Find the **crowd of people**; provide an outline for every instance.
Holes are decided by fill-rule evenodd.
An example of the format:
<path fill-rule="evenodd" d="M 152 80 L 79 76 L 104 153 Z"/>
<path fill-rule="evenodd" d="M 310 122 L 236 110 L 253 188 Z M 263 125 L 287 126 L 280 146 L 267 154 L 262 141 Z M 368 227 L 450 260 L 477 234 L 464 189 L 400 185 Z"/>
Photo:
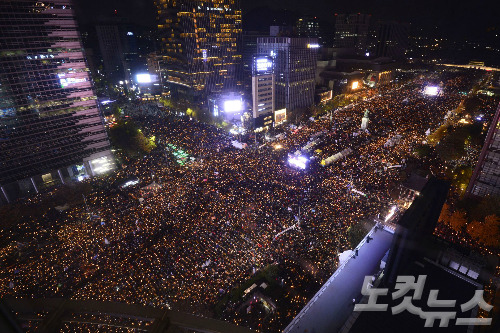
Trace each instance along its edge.
<path fill-rule="evenodd" d="M 72 208 L 47 221 L 34 221 L 29 225 L 30 241 L 17 242 L 15 230 L 3 235 L 5 241 L 0 249 L 0 292 L 2 296 L 31 297 L 68 297 L 76 299 L 109 300 L 171 308 L 207 316 L 213 316 L 213 305 L 224 295 L 267 265 L 288 260 L 300 263 L 305 273 L 313 275 L 319 284 L 324 282 L 337 266 L 337 254 L 350 248 L 346 232 L 351 225 L 386 212 L 392 200 L 388 191 L 399 182 L 399 170 L 390 166 L 404 164 L 412 155 L 413 147 L 425 140 L 426 131 L 436 129 L 449 111 L 457 107 L 475 80 L 474 76 L 465 72 L 446 71 L 427 77 L 417 77 L 403 84 L 379 88 L 377 94 L 336 111 L 331 115 L 290 128 L 284 124 L 278 140 L 242 149 L 232 148 L 230 135 L 213 126 L 175 115 L 157 117 L 158 107 L 123 107 L 124 112 L 137 120 L 148 137 L 155 136 L 158 146 L 145 158 L 123 162 L 123 167 L 107 178 L 88 180 L 100 188 L 86 198 L 86 204 Z M 288 156 L 303 147 L 320 131 L 319 142 L 307 155 L 311 158 L 305 170 L 297 169 L 287 163 Z M 330 166 L 321 166 L 321 160 L 348 147 L 354 152 Z M 442 82 L 442 94 L 434 97 L 421 94 L 430 79 Z M 195 159 L 181 164 L 168 148 L 169 143 L 183 150 Z M 117 186 L 120 181 L 132 176 L 138 177 L 139 184 L 124 188 Z M 359 129 L 365 110 L 369 110 L 370 121 L 367 130 Z M 392 147 L 387 146 L 387 140 L 401 134 L 401 140 Z M 294 317 L 292 313 L 282 319 L 283 328 Z M 161 187 L 143 188 L 154 182 Z M 292 277 L 284 283 L 294 284 Z"/>

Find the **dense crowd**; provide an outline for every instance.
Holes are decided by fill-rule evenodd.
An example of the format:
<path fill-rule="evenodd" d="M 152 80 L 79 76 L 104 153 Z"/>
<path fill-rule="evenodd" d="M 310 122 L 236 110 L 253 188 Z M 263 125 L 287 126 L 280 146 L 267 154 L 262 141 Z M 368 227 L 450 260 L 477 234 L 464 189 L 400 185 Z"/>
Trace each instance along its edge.
<path fill-rule="evenodd" d="M 158 106 L 130 106 L 124 108 L 125 113 L 137 119 L 146 135 L 156 137 L 157 146 L 152 153 L 139 160 L 126 161 L 121 169 L 108 178 L 91 180 L 101 186 L 86 198 L 86 205 L 75 207 L 48 221 L 33 221 L 29 227 L 31 239 L 23 243 L 17 242 L 15 230 L 3 235 L 4 242 L 0 251 L 0 294 L 21 297 L 70 297 L 76 299 L 109 300 L 166 307 L 210 316 L 217 300 L 268 264 L 289 260 L 299 262 L 306 272 L 317 276 L 320 283 L 336 268 L 338 253 L 348 249 L 347 230 L 353 224 L 385 212 L 392 201 L 388 191 L 398 183 L 399 171 L 387 167 L 403 164 L 411 155 L 413 147 L 424 140 L 426 131 L 436 129 L 449 111 L 457 107 L 473 83 L 474 76 L 461 72 L 442 72 L 430 78 L 442 82 L 442 95 L 426 96 L 421 93 L 429 81 L 429 77 L 414 79 L 402 85 L 385 87 L 359 102 L 337 110 L 333 114 L 292 128 L 285 126 L 279 130 L 280 140 L 236 150 L 231 144 L 231 137 L 216 127 L 178 116 L 157 117 Z M 288 155 L 304 147 L 320 131 L 318 144 L 305 155 L 312 158 L 304 171 L 287 164 Z M 351 148 L 354 153 L 328 167 L 322 167 L 320 161 L 346 148 Z M 168 144 L 177 146 L 195 159 L 181 165 L 168 148 Z M 116 183 L 135 175 L 141 182 L 137 185 L 121 189 Z M 371 113 L 367 131 L 360 130 L 361 120 L 366 109 Z M 401 135 L 401 140 L 391 147 L 385 143 L 395 135 Z M 161 188 L 143 188 L 155 181 Z M 294 225 L 298 226 L 278 236 L 280 232 Z"/>

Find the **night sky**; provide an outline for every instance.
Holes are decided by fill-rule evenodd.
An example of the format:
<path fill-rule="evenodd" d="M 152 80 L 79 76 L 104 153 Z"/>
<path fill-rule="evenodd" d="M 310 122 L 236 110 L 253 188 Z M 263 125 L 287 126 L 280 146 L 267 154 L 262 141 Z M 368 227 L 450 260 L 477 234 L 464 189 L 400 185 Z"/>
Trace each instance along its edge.
<path fill-rule="evenodd" d="M 498 16 L 500 5 L 494 0 L 465 1 L 413 0 L 409 1 L 399 0 L 357 0 L 344 1 L 322 0 L 241 0 L 244 17 L 247 13 L 250 20 L 244 21 L 244 27 L 251 29 L 268 23 L 266 19 L 261 20 L 256 19 L 261 15 L 271 16 L 275 14 L 281 18 L 285 15 L 292 20 L 298 15 L 313 15 L 325 22 L 333 22 L 334 13 L 360 13 L 372 14 L 374 19 L 392 20 L 412 23 L 413 29 L 424 28 L 425 31 L 457 39 L 464 38 L 480 38 L 487 29 L 495 28 L 500 30 L 500 20 Z M 130 19 L 134 23 L 146 26 L 155 27 L 155 9 L 152 0 L 74 0 L 82 13 L 81 18 L 83 24 L 92 24 L 109 16 L 117 9 L 119 14 Z"/>

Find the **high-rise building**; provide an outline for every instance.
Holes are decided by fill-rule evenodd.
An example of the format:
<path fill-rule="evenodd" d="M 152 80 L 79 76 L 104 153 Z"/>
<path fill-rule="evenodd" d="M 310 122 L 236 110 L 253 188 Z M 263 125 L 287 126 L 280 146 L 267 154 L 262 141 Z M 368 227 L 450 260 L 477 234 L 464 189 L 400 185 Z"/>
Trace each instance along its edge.
<path fill-rule="evenodd" d="M 173 96 L 183 92 L 195 96 L 206 97 L 208 94 L 231 90 L 237 90 L 241 88 L 240 76 L 241 56 L 237 48 L 241 38 L 241 12 L 238 0 L 156 0 L 158 25 L 161 47 L 160 54 L 162 58 L 161 65 L 162 81 L 166 88 L 171 90 Z"/>
<path fill-rule="evenodd" d="M 253 59 L 257 52 L 257 39 L 260 37 L 266 37 L 270 35 L 255 31 L 250 31 L 248 32 L 243 32 L 241 45 L 242 63 L 243 89 L 245 93 L 250 94 L 252 87 L 252 75 Z"/>
<path fill-rule="evenodd" d="M 120 35 L 120 31 L 118 25 L 98 25 L 96 27 L 99 44 L 105 74 L 111 84 L 118 84 L 119 81 L 129 80 L 130 78 L 127 72 L 125 63 L 124 52 Z"/>
<path fill-rule="evenodd" d="M 271 127 L 275 109 L 275 102 L 274 98 L 275 90 L 275 75 L 273 71 L 273 57 L 266 55 L 261 56 L 254 56 L 252 70 L 252 105 L 254 124 L 256 128 L 258 128 L 266 126 Z"/>
<path fill-rule="evenodd" d="M 108 139 L 93 91 L 71 0 L 55 0 L 43 2 L 15 0 L 0 2 L 0 195 L 2 201 L 9 201 L 37 192 L 46 187 L 69 180 L 102 173 L 115 166 Z"/>
<path fill-rule="evenodd" d="M 318 21 L 317 17 L 311 17 L 307 16 L 298 19 L 296 23 L 296 32 L 298 37 L 302 37 L 317 38 L 320 44 L 322 44 L 322 37 L 320 31 L 319 21 Z"/>
<path fill-rule="evenodd" d="M 338 48 L 350 48 L 354 49 L 356 53 L 364 55 L 367 47 L 368 35 L 369 35 L 370 21 L 371 16 L 369 15 L 357 13 L 358 14 L 335 14 L 335 39 L 334 46 Z"/>
<path fill-rule="evenodd" d="M 315 77 L 317 53 L 319 47 L 318 40 L 314 38 L 271 37 L 270 37 L 258 38 L 257 54 L 263 54 L 271 56 L 274 60 L 275 86 L 275 108 L 279 109 L 286 108 L 289 112 L 299 108 L 309 107 L 314 104 Z"/>
<path fill-rule="evenodd" d="M 398 60 L 404 58 L 409 46 L 408 38 L 409 40 L 409 24 L 391 21 L 386 22 L 380 21 L 375 26 L 375 35 L 373 36 L 376 40 L 375 45 L 375 56 L 380 57 L 387 57 Z"/>
<path fill-rule="evenodd" d="M 500 103 L 491 124 L 482 150 L 477 164 L 472 176 L 466 192 L 470 196 L 483 197 L 487 195 L 491 195 L 496 196 L 500 195 Z"/>

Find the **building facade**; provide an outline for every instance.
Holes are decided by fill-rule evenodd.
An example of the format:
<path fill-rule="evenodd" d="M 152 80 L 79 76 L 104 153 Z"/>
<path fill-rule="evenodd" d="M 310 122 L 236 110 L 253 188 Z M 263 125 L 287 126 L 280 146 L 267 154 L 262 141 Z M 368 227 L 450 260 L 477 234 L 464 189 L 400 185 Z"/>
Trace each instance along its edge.
<path fill-rule="evenodd" d="M 273 58 L 270 56 L 264 55 L 262 56 L 254 56 L 252 68 L 252 113 L 254 121 L 254 126 L 257 128 L 267 126 L 271 127 L 273 122 L 273 117 L 275 109 L 275 101 L 274 97 L 275 93 L 275 75 L 273 69 Z"/>
<path fill-rule="evenodd" d="M 209 94 L 230 90 L 237 90 L 241 88 L 240 72 L 241 62 L 241 56 L 238 52 L 237 48 L 241 38 L 241 12 L 238 0 L 156 0 L 158 26 L 160 37 L 161 48 L 160 52 L 161 60 L 162 81 L 165 88 L 171 90 L 173 96 L 181 94 L 188 94 L 205 97 Z"/>
<path fill-rule="evenodd" d="M 121 40 L 119 27 L 116 25 L 98 25 L 96 28 L 100 51 L 103 63 L 103 66 L 105 74 L 110 83 L 116 84 L 120 81 L 131 80 L 125 63 L 124 51 Z"/>
<path fill-rule="evenodd" d="M 5 203 L 34 193 L 52 185 L 101 173 L 115 167 L 108 138 L 92 87 L 71 0 L 53 0 L 49 3 L 17 0 L 0 3 L 0 189 L 0 200 Z"/>
<path fill-rule="evenodd" d="M 487 195 L 500 196 L 500 103 L 491 124 L 482 150 L 477 164 L 472 176 L 466 192 L 468 196 L 483 197 Z"/>
<path fill-rule="evenodd" d="M 296 32 L 298 37 L 302 37 L 317 38 L 320 45 L 323 43 L 322 38 L 320 30 L 320 26 L 317 17 L 311 17 L 307 16 L 298 19 L 296 23 Z"/>
<path fill-rule="evenodd" d="M 378 57 L 387 57 L 398 60 L 405 58 L 409 45 L 409 24 L 391 21 L 385 22 L 380 21 L 375 26 L 375 36 L 373 36 L 376 40 L 374 54 Z"/>
<path fill-rule="evenodd" d="M 243 32 L 242 37 L 241 49 L 242 59 L 243 91 L 250 96 L 252 87 L 252 67 L 254 55 L 258 54 L 257 53 L 257 39 L 261 37 L 268 37 L 268 34 L 264 34 L 260 32 L 254 31 L 250 31 L 246 32 Z"/>
<path fill-rule="evenodd" d="M 271 37 L 270 37 L 258 38 L 258 54 L 263 54 L 271 56 L 274 61 L 275 85 L 275 109 L 280 109 L 285 108 L 290 111 L 311 106 L 314 102 L 315 79 L 316 63 L 318 46 L 318 40 L 314 38 Z"/>
<path fill-rule="evenodd" d="M 369 35 L 370 23 L 370 15 L 363 14 L 357 13 L 359 14 L 335 14 L 335 39 L 334 46 L 338 48 L 353 48 L 357 54 L 362 54 L 364 55 L 367 48 L 367 44 Z"/>

